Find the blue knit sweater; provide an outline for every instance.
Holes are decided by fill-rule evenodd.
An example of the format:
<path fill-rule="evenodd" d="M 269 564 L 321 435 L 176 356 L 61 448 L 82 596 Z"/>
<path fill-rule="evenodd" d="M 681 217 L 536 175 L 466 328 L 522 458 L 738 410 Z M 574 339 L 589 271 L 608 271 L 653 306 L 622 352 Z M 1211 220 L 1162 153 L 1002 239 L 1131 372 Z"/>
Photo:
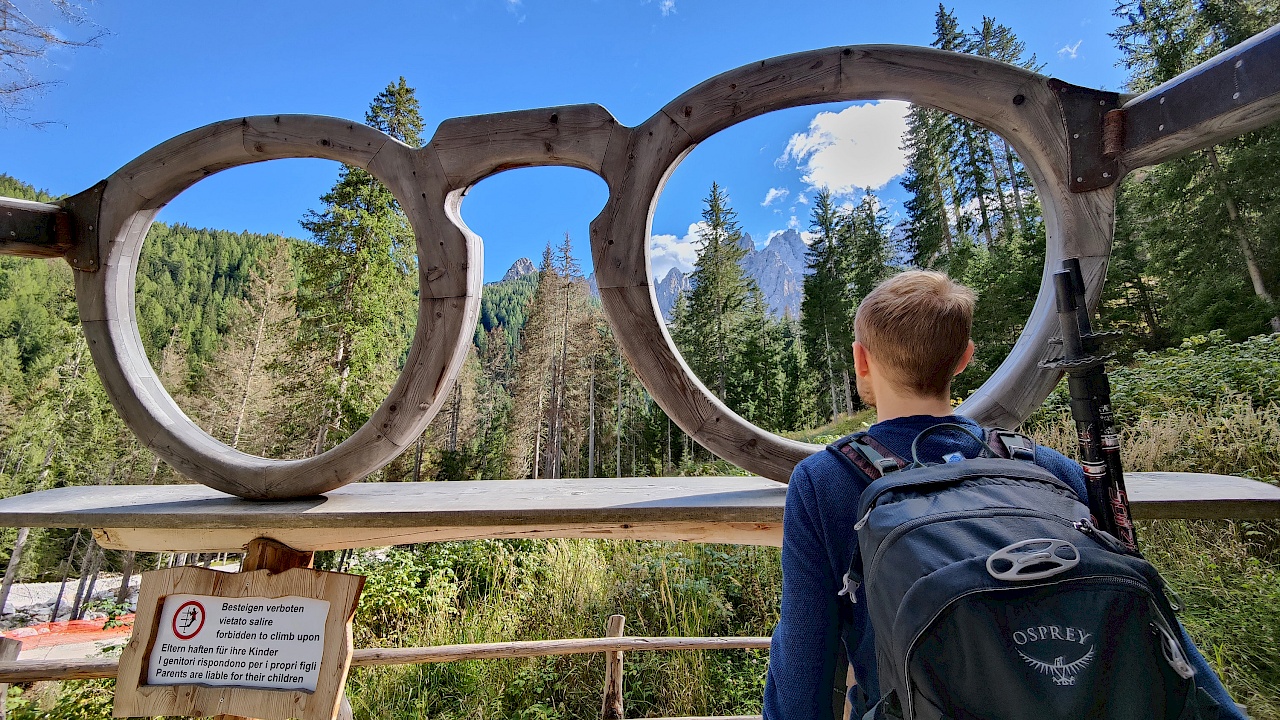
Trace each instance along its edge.
<path fill-rule="evenodd" d="M 849 691 L 858 718 L 880 698 L 874 650 L 874 636 L 868 621 L 864 589 L 857 589 L 857 604 L 837 595 L 857 548 L 854 527 L 859 497 L 867 482 L 848 460 L 828 449 L 803 460 L 794 470 L 787 493 L 782 554 L 783 585 L 781 615 L 773 634 L 764 700 L 765 720 L 831 720 L 834 682 L 841 639 L 858 684 Z M 923 429 L 944 422 L 962 423 L 980 432 L 979 425 L 965 417 L 914 416 L 889 420 L 872 426 L 868 432 L 899 457 L 910 457 L 910 444 Z M 958 450 L 972 458 L 978 454 L 977 442 L 960 432 L 942 430 L 922 440 L 919 458 L 925 462 L 941 462 L 942 455 Z M 1042 447 L 1037 450 L 1037 463 L 1070 485 L 1082 499 L 1088 496 L 1080 466 L 1056 451 Z M 1223 717 L 1245 720 L 1199 652 L 1187 641 L 1199 684 L 1224 708 Z"/>

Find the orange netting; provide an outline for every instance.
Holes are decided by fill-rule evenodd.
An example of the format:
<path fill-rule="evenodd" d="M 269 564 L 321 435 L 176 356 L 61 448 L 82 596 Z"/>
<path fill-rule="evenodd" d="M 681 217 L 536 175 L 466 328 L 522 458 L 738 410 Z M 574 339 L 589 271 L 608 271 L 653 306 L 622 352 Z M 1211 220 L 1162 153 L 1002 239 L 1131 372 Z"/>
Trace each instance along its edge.
<path fill-rule="evenodd" d="M 0 632 L 0 636 L 22 641 L 24 649 L 28 649 L 56 645 L 89 642 L 117 638 L 131 633 L 135 614 L 120 615 L 117 619 L 122 625 L 104 630 L 105 619 L 45 622 L 26 627 Z"/>

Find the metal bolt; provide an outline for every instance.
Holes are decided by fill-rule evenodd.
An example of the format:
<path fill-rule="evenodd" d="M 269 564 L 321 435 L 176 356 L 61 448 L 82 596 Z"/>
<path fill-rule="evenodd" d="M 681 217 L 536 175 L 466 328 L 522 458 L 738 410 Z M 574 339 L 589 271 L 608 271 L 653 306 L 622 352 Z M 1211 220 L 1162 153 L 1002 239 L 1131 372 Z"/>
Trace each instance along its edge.
<path fill-rule="evenodd" d="M 1241 93 L 1237 92 L 1232 95 L 1233 100 L 1238 99 L 1239 99 L 1240 94 Z"/>
<path fill-rule="evenodd" d="M 1242 67 L 1243 63 L 1243 61 L 1244 60 L 1240 59 L 1235 62 L 1234 67 L 1238 68 Z"/>
<path fill-rule="evenodd" d="M 1099 104 L 1100 106 L 1104 106 L 1106 105 L 1106 101 L 1104 100 L 1099 100 Z"/>
<path fill-rule="evenodd" d="M 1163 131 L 1165 127 L 1162 123 L 1158 126 L 1158 130 L 1160 131 Z"/>
<path fill-rule="evenodd" d="M 1163 105 L 1165 103 L 1166 99 L 1166 98 L 1162 96 L 1159 100 L 1159 104 Z"/>
<path fill-rule="evenodd" d="M 1083 182 L 1083 177 L 1077 177 L 1076 180 L 1078 182 Z"/>
<path fill-rule="evenodd" d="M 1110 176 L 1109 172 L 1103 172 L 1102 175 L 1103 178 L 1109 178 Z"/>
<path fill-rule="evenodd" d="M 1073 139 L 1079 139 L 1080 135 L 1078 133 L 1074 133 L 1073 135 Z"/>

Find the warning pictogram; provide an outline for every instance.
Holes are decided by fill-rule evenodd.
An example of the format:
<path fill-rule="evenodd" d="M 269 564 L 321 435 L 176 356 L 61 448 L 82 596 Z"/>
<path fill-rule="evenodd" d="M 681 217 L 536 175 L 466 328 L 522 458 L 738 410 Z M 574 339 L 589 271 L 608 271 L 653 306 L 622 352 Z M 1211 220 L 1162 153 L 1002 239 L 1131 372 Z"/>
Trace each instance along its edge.
<path fill-rule="evenodd" d="M 198 634 L 204 625 L 206 617 L 205 609 L 199 601 L 191 600 L 181 605 L 173 617 L 172 624 L 173 632 L 179 640 L 189 640 Z"/>

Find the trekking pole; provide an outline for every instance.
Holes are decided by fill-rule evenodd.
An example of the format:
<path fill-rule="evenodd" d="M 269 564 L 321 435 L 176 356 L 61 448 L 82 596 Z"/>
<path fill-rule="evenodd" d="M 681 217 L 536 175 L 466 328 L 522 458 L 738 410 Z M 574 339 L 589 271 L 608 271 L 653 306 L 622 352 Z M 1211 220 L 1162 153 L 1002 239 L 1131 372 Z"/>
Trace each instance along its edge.
<path fill-rule="evenodd" d="M 1111 403 L 1109 378 L 1104 365 L 1107 356 L 1098 356 L 1097 368 L 1085 372 L 1090 400 L 1099 432 L 1103 457 L 1107 467 L 1107 498 L 1117 531 L 1113 533 L 1131 551 L 1138 552 L 1136 530 L 1133 524 L 1124 480 L 1120 449 L 1120 437 Z M 1071 274 L 1072 295 L 1077 309 L 1077 320 L 1084 350 L 1092 355 L 1099 352 L 1102 340 L 1111 334 L 1093 332 L 1085 296 L 1086 290 L 1079 258 L 1064 259 L 1064 269 Z"/>
<path fill-rule="evenodd" d="M 1090 511 L 1100 528 L 1115 537 L 1128 549 L 1136 552 L 1137 548 L 1119 457 L 1119 443 L 1110 402 L 1109 384 L 1103 364 L 1105 358 L 1094 353 L 1103 335 L 1093 332 L 1083 297 L 1083 285 L 1078 262 L 1066 261 L 1067 269 L 1054 274 L 1057 310 L 1063 354 L 1059 360 L 1046 362 L 1044 366 L 1067 371 L 1072 418 L 1076 425 L 1082 466 L 1088 488 Z"/>

